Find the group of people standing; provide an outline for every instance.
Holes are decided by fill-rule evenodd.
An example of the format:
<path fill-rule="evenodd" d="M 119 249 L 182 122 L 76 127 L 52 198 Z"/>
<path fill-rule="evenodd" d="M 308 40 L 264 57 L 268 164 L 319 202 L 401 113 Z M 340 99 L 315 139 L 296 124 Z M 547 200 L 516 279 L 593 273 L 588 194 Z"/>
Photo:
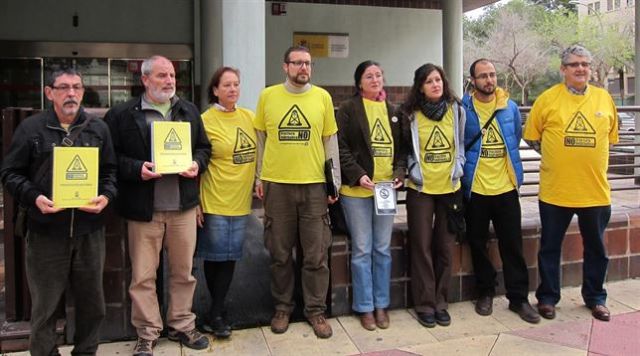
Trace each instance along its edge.
<path fill-rule="evenodd" d="M 460 100 L 454 94 L 441 67 L 430 63 L 418 67 L 407 100 L 397 108 L 386 99 L 383 67 L 371 60 L 360 63 L 354 72 L 355 94 L 335 111 L 329 92 L 311 84 L 312 62 L 308 48 L 295 46 L 285 52 L 282 66 L 286 82 L 263 89 L 254 113 L 237 105 L 240 93 L 240 71 L 226 66 L 215 71 L 208 87 L 210 108 L 201 115 L 194 104 L 175 96 L 175 71 L 170 60 L 157 55 L 142 62 L 143 95 L 109 109 L 104 121 L 92 119 L 80 106 L 84 89 L 81 74 L 72 69 L 55 72 L 44 89 L 54 108 L 27 119 L 18 127 L 0 173 L 3 185 L 27 211 L 27 272 L 33 303 L 30 349 L 33 355 L 56 355 L 55 310 L 68 285 L 77 303 L 74 354 L 96 354 L 100 323 L 105 313 L 102 280 L 104 257 L 104 208 L 114 200 L 118 213 L 126 219 L 132 274 L 129 292 L 132 302 L 131 321 L 138 335 L 133 355 L 150 356 L 164 326 L 156 293 L 156 275 L 161 250 L 165 250 L 169 268 L 168 337 L 196 350 L 208 347 L 209 339 L 197 330 L 192 305 L 196 281 L 192 275 L 193 255 L 203 259 L 205 279 L 213 301 L 204 329 L 222 339 L 232 332 L 223 307 L 237 261 L 241 258 L 253 191 L 264 204 L 264 243 L 271 256 L 271 289 L 275 310 L 270 327 L 274 333 L 286 333 L 294 306 L 294 247 L 301 246 L 300 266 L 305 316 L 318 338 L 332 337 L 332 328 L 325 316 L 329 276 L 328 255 L 331 239 L 328 205 L 340 202 L 351 241 L 352 308 L 366 330 L 389 328 L 392 216 L 376 213 L 375 185 L 383 182 L 406 188 L 411 266 L 411 291 L 418 322 L 427 327 L 451 325 L 448 302 L 454 242 L 463 237 L 470 245 L 478 294 L 475 308 L 479 315 L 491 315 L 497 273 L 487 254 L 489 223 L 493 223 L 502 261 L 509 308 L 530 324 L 555 316 L 555 305 L 560 299 L 559 271 L 561 242 L 572 216 L 577 213 L 585 248 L 583 298 L 597 319 L 609 320 L 603 283 L 607 264 L 603 235 L 611 210 L 606 171 L 609 144 L 617 141 L 616 109 L 608 93 L 589 84 L 591 55 L 581 46 L 572 46 L 563 53 L 561 69 L 566 80 L 541 95 L 534 105 L 525 128 L 525 138 L 542 153 L 540 193 L 542 236 L 538 260 L 541 282 L 537 291 L 538 311 L 528 301 L 529 277 L 522 249 L 521 214 L 518 189 L 524 179 L 519 149 L 523 126 L 517 106 L 497 84 L 495 65 L 485 58 L 472 63 L 469 74 L 474 89 Z M 52 148 L 68 140 L 72 146 L 100 147 L 99 194 L 88 207 L 60 210 L 50 199 L 51 173 L 41 174 L 38 169 L 50 159 Z M 155 121 L 190 122 L 193 164 L 180 174 L 156 174 L 151 158 L 150 125 Z M 327 195 L 325 169 L 329 161 L 339 195 Z"/>

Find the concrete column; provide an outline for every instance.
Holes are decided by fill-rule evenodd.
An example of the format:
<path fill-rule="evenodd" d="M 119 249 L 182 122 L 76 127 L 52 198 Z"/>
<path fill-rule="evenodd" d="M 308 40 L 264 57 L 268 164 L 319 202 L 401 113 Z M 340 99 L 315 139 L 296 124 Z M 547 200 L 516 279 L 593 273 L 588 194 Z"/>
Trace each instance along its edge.
<path fill-rule="evenodd" d="M 455 94 L 461 97 L 463 92 L 463 5 L 463 0 L 448 0 L 441 2 L 443 7 L 443 32 L 443 66 L 449 80 L 451 87 Z"/>
<path fill-rule="evenodd" d="M 201 106 L 203 110 L 208 104 L 207 85 L 215 69 L 221 66 L 229 66 L 238 68 L 241 72 L 241 94 L 239 105 L 254 110 L 256 105 L 259 94 L 265 85 L 265 0 L 200 0 L 200 67 Z"/>

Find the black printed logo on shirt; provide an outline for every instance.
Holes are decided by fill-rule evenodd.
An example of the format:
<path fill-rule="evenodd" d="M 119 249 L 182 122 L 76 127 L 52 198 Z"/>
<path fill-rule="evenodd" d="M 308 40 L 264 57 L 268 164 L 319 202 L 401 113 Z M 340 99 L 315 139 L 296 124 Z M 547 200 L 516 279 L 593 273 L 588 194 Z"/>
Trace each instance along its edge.
<path fill-rule="evenodd" d="M 311 134 L 311 127 L 306 117 L 299 107 L 294 104 L 283 117 L 278 127 L 278 135 L 279 141 L 300 142 L 309 141 Z"/>
<path fill-rule="evenodd" d="M 233 164 L 243 164 L 253 162 L 255 159 L 256 144 L 254 140 L 244 131 L 238 127 L 237 130 L 233 156 Z"/>
<path fill-rule="evenodd" d="M 424 163 L 446 163 L 451 162 L 451 154 L 449 151 L 452 146 L 449 140 L 439 126 L 435 126 L 430 135 L 424 148 L 425 152 Z"/>
<path fill-rule="evenodd" d="M 381 119 L 377 118 L 374 124 L 370 139 L 371 139 L 372 149 L 374 157 L 392 157 L 392 141 L 391 137 L 382 124 Z"/>
<path fill-rule="evenodd" d="M 503 138 L 498 129 L 495 125 L 495 120 L 486 130 L 482 137 L 482 148 L 480 154 L 480 158 L 501 158 L 505 157 L 505 147 Z"/>
<path fill-rule="evenodd" d="M 592 148 L 596 147 L 596 143 L 595 130 L 585 115 L 580 112 L 577 112 L 570 121 L 565 130 L 564 145 L 568 147 L 587 147 Z"/>

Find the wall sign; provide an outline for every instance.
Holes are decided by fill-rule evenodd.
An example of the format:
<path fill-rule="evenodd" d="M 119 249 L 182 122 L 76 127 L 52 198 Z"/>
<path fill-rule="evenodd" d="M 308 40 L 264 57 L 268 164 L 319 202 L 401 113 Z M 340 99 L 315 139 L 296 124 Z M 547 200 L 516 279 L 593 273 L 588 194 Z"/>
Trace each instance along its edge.
<path fill-rule="evenodd" d="M 296 32 L 293 35 L 293 44 L 304 46 L 310 49 L 312 57 L 316 58 L 320 57 L 339 58 L 347 58 L 349 53 L 349 38 L 348 34 L 324 33 Z"/>

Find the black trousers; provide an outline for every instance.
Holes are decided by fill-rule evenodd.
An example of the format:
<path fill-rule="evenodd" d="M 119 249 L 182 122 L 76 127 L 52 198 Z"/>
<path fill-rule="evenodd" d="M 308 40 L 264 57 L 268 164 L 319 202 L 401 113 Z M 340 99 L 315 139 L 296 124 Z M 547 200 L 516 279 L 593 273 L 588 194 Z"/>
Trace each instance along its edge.
<path fill-rule="evenodd" d="M 493 223 L 503 267 L 504 280 L 507 292 L 506 296 L 511 303 L 520 303 L 528 300 L 528 275 L 526 263 L 523 256 L 521 224 L 521 210 L 518 193 L 514 190 L 494 196 L 488 196 L 472 193 L 470 200 L 467 204 L 466 211 L 467 237 L 470 247 L 478 294 L 494 296 L 496 283 L 496 271 L 489 258 L 487 246 L 489 235 L 489 221 Z"/>
<path fill-rule="evenodd" d="M 72 237 L 59 235 L 53 231 L 49 234 L 28 233 L 26 239 L 26 272 L 32 300 L 31 319 L 30 353 L 34 356 L 46 356 L 57 353 L 55 328 L 57 307 L 68 288 L 73 298 L 75 306 L 75 326 L 73 355 L 95 355 L 98 349 L 100 325 L 105 316 L 105 302 L 103 290 L 103 269 L 105 257 L 105 230 L 102 228 L 91 233 Z"/>

